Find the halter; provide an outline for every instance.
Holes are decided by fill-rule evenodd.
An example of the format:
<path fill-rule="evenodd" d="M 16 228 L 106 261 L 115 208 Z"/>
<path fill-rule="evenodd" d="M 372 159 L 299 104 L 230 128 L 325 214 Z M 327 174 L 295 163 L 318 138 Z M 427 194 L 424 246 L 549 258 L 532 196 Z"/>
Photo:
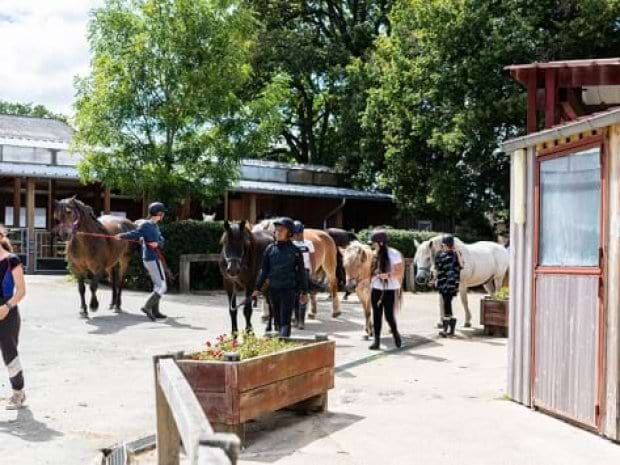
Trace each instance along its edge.
<path fill-rule="evenodd" d="M 78 230 L 80 226 L 81 220 L 81 216 L 80 209 L 78 208 L 74 208 L 75 216 L 76 214 L 76 219 L 72 224 L 72 235 L 75 235 Z"/>
<path fill-rule="evenodd" d="M 245 256 L 245 247 L 242 247 L 242 252 L 240 257 L 228 257 L 227 252 L 226 254 L 226 249 L 224 246 L 222 253 L 227 266 L 231 264 L 232 263 L 236 262 L 238 263 L 240 268 L 243 268 L 243 264 Z"/>

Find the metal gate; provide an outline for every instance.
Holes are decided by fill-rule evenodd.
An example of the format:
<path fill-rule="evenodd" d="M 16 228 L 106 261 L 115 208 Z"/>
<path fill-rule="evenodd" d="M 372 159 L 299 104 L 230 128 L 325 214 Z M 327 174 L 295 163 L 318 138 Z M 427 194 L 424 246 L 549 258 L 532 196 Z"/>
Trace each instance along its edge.
<path fill-rule="evenodd" d="M 67 264 L 65 254 L 66 246 L 66 242 L 60 240 L 51 232 L 43 230 L 37 230 L 35 233 L 35 240 L 34 269 L 35 273 L 57 273 L 61 274 L 67 272 Z"/>
<path fill-rule="evenodd" d="M 28 235 L 28 230 L 25 228 L 9 228 L 8 231 L 8 236 L 11 243 L 13 247 L 14 253 L 19 256 L 25 269 L 27 269 L 28 265 L 29 250 Z"/>

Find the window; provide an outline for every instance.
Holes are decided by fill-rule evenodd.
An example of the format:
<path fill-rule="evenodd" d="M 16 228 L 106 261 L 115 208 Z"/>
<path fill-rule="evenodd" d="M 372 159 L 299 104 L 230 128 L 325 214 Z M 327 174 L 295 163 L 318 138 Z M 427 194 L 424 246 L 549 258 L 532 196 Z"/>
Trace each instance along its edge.
<path fill-rule="evenodd" d="M 27 163 L 48 164 L 52 164 L 51 153 L 48 149 L 29 147 L 23 147 L 8 145 L 3 145 L 2 158 L 4 162 L 16 162 Z"/>
<path fill-rule="evenodd" d="M 540 266 L 599 266 L 601 182 L 600 148 L 596 147 L 562 157 L 541 161 L 540 166 Z"/>
<path fill-rule="evenodd" d="M 13 224 L 13 206 L 6 206 L 5 209 L 5 226 L 18 227 L 26 228 L 26 208 L 21 206 L 20 213 L 20 224 L 18 225 Z M 47 210 L 46 208 L 35 208 L 35 228 L 46 228 Z"/>

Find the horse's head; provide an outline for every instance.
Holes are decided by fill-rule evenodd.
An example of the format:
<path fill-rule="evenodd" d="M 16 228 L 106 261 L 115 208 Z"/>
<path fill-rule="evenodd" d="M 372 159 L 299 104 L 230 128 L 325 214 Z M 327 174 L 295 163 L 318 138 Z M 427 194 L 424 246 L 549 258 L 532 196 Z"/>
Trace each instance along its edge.
<path fill-rule="evenodd" d="M 69 239 L 79 226 L 82 215 L 82 209 L 80 204 L 84 205 L 73 196 L 59 201 L 55 201 L 54 217 L 55 225 L 54 230 L 61 240 L 65 241 Z"/>
<path fill-rule="evenodd" d="M 222 255 L 225 265 L 225 272 L 231 277 L 236 277 L 240 274 L 244 267 L 245 260 L 248 255 L 252 240 L 252 234 L 247 225 L 246 221 L 244 220 L 239 223 L 230 223 L 227 221 L 224 222 L 224 232 L 221 240 L 222 248 Z"/>
<path fill-rule="evenodd" d="M 435 246 L 432 240 L 428 240 L 421 243 L 415 240 L 416 250 L 414 258 L 414 263 L 417 270 L 415 278 L 416 284 L 424 286 L 428 285 L 433 280 L 434 268 L 434 257 L 437 250 L 435 250 Z"/>
<path fill-rule="evenodd" d="M 361 242 L 353 241 L 346 249 L 340 249 L 343 257 L 343 265 L 346 275 L 346 283 L 345 287 L 348 292 L 353 292 L 359 283 L 361 281 L 371 275 L 369 274 L 372 258 L 372 250 L 367 246 L 360 243 Z"/>

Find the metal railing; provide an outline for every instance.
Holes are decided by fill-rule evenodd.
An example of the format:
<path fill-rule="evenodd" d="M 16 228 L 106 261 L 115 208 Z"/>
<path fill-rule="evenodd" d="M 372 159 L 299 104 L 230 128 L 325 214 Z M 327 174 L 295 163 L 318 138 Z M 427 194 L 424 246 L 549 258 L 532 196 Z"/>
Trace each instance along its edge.
<path fill-rule="evenodd" d="M 240 440 L 236 435 L 229 433 L 214 433 L 210 423 L 192 389 L 176 363 L 173 355 L 154 356 L 156 402 L 157 440 L 157 465 L 180 465 L 180 444 L 183 444 L 189 464 L 194 465 L 236 465 L 240 449 Z"/>
<path fill-rule="evenodd" d="M 28 266 L 29 248 L 28 236 L 28 232 L 27 228 L 8 228 L 8 236 L 13 248 L 15 254 L 19 255 L 25 268 Z"/>
<path fill-rule="evenodd" d="M 51 231 L 37 230 L 35 233 L 35 255 L 34 253 L 35 261 L 34 272 L 66 272 L 66 242 L 58 240 Z"/>

